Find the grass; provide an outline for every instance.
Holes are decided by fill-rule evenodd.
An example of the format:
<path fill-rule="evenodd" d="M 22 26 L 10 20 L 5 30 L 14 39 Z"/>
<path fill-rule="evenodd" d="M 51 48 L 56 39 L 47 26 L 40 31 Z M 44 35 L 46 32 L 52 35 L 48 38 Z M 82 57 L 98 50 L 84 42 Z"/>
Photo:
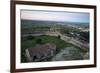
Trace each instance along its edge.
<path fill-rule="evenodd" d="M 36 42 L 37 39 L 42 39 L 43 43 L 52 43 L 56 45 L 58 49 L 59 48 L 63 48 L 69 46 L 70 46 L 70 44 L 65 42 L 65 41 L 62 40 L 56 37 L 52 36 L 42 35 L 43 36 L 38 36 L 33 39 L 29 40 L 28 39 L 23 41 L 22 39 L 21 43 L 21 47 L 22 49 L 26 49 L 30 47 L 34 47 L 37 43 Z M 26 37 L 25 37 L 23 38 L 28 38 Z"/>
<path fill-rule="evenodd" d="M 69 43 L 67 43 L 59 38 L 54 36 L 51 36 L 44 35 L 40 36 L 37 36 L 31 39 L 26 39 L 29 37 L 22 37 L 21 40 L 21 62 L 27 62 L 25 56 L 25 49 L 32 47 L 33 47 L 37 44 L 36 40 L 39 39 L 43 40 L 42 41 L 42 43 L 51 43 L 56 45 L 58 52 L 62 49 L 66 47 L 74 46 L 75 48 L 75 46 Z M 24 40 L 23 41 L 23 39 L 24 39 Z"/>

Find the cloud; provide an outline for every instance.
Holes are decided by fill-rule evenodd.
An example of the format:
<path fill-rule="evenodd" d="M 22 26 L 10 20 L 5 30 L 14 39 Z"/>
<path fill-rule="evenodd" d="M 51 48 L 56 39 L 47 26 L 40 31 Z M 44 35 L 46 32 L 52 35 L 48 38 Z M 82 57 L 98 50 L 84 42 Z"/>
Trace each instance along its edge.
<path fill-rule="evenodd" d="M 82 13 L 70 12 L 65 12 L 57 11 L 59 12 L 55 11 L 57 12 L 51 11 L 42 11 L 36 10 L 38 11 L 32 10 L 21 10 L 21 19 L 35 20 L 39 20 L 48 21 L 58 21 L 69 22 L 67 21 L 72 22 L 89 22 L 90 18 L 90 17 L 89 13 L 84 13 L 80 12 Z"/>

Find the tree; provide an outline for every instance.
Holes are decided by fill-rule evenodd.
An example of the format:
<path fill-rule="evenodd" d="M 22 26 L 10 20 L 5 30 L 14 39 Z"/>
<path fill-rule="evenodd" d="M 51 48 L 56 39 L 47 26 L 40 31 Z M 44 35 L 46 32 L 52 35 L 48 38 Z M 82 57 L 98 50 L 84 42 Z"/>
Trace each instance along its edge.
<path fill-rule="evenodd" d="M 28 40 L 31 40 L 35 38 L 35 37 L 30 35 L 30 36 L 27 37 Z"/>
<path fill-rule="evenodd" d="M 60 35 L 57 36 L 60 40 L 61 36 Z"/>
<path fill-rule="evenodd" d="M 38 44 L 43 44 L 43 43 L 42 39 L 37 39 L 36 42 Z"/>

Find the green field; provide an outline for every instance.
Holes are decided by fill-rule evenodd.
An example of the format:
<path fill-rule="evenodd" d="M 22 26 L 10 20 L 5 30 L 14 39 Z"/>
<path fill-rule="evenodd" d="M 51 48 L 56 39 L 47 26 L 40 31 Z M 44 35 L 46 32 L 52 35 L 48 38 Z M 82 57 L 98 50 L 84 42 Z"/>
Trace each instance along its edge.
<path fill-rule="evenodd" d="M 33 47 L 38 44 L 37 41 L 39 39 L 41 39 L 41 44 L 47 43 L 51 43 L 56 45 L 57 49 L 57 53 L 58 52 L 66 47 L 74 46 L 75 48 L 75 46 L 69 43 L 67 43 L 59 38 L 60 37 L 51 36 L 44 35 L 40 36 L 33 37 L 33 36 L 26 37 L 22 37 L 21 40 L 21 62 L 27 62 L 25 56 L 25 49 L 32 47 Z"/>
<path fill-rule="evenodd" d="M 52 36 L 42 35 L 43 36 L 30 37 L 32 38 L 26 37 L 22 37 L 21 40 L 21 60 L 22 62 L 26 62 L 25 55 L 24 57 L 25 53 L 25 49 L 32 47 L 33 47 L 37 44 L 36 40 L 39 39 L 43 40 L 42 41 L 42 43 L 52 43 L 56 45 L 57 49 L 61 50 L 59 49 L 63 48 L 62 49 L 66 47 L 71 46 L 69 43 L 67 43 L 59 38 L 57 37 Z"/>

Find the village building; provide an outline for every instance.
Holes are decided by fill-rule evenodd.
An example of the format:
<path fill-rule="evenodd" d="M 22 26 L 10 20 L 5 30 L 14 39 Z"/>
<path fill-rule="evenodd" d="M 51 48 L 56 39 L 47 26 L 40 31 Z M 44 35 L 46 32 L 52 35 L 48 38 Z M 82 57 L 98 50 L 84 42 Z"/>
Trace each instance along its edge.
<path fill-rule="evenodd" d="M 51 57 L 54 56 L 54 55 L 56 51 L 56 45 L 48 43 L 46 44 L 36 45 L 36 46 L 32 48 L 28 48 L 25 50 L 26 54 L 26 57 L 29 62 L 36 61 L 46 60 L 46 59 Z"/>

